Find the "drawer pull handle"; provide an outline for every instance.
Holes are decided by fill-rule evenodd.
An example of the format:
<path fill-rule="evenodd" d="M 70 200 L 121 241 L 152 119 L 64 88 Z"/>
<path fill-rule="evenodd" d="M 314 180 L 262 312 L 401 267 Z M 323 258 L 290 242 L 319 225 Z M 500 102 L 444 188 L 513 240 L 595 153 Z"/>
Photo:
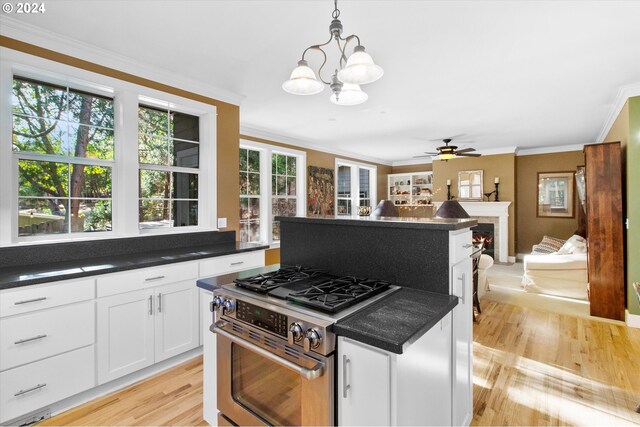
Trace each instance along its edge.
<path fill-rule="evenodd" d="M 47 299 L 47 297 L 38 297 L 40 298 L 36 298 L 28 300 L 18 301 L 14 303 L 14 305 L 18 305 L 36 302 L 43 301 Z"/>
<path fill-rule="evenodd" d="M 150 295 L 148 299 L 149 301 L 149 316 L 152 316 L 153 314 L 153 295 Z"/>
<path fill-rule="evenodd" d="M 17 345 L 41 339 L 47 337 L 47 334 L 44 334 L 25 339 L 24 339 L 19 340 L 13 343 Z"/>
<path fill-rule="evenodd" d="M 229 265 L 233 266 L 240 265 L 244 264 L 244 261 L 240 261 L 238 262 L 234 262 Z"/>
<path fill-rule="evenodd" d="M 471 244 L 466 244 L 462 246 L 464 247 L 463 248 L 467 249 L 472 247 L 475 245 Z"/>
<path fill-rule="evenodd" d="M 159 276 L 158 276 L 147 278 L 144 280 L 148 282 L 149 281 L 159 280 L 165 278 L 165 276 L 163 275 Z"/>
<path fill-rule="evenodd" d="M 158 313 L 161 313 L 162 311 L 162 295 L 160 292 L 158 295 Z"/>
<path fill-rule="evenodd" d="M 14 394 L 14 398 L 15 397 L 26 394 L 27 393 L 38 390 L 46 386 L 48 384 L 44 383 L 43 384 L 39 384 L 31 388 L 25 390 L 21 390 Z"/>

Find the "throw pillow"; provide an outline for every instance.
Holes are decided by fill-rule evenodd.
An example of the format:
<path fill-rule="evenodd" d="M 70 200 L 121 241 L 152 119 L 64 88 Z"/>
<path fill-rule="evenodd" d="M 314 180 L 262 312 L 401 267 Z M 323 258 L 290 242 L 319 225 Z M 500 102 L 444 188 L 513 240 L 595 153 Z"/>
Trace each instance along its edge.
<path fill-rule="evenodd" d="M 587 253 L 587 241 L 582 237 L 578 235 L 574 235 L 567 240 L 564 244 L 557 252 L 559 254 L 572 254 Z"/>
<path fill-rule="evenodd" d="M 541 252 L 552 253 L 556 252 L 563 246 L 566 241 L 562 239 L 559 239 L 547 236 L 544 236 L 541 242 L 537 245 L 536 251 Z"/>

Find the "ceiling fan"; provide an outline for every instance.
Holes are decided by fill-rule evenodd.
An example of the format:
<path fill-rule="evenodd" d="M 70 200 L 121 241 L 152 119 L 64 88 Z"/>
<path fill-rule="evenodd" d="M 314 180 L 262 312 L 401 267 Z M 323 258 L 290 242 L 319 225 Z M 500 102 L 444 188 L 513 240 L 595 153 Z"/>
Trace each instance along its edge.
<path fill-rule="evenodd" d="M 425 152 L 425 155 L 414 156 L 414 158 L 418 158 L 431 157 L 438 156 L 439 159 L 447 161 L 456 157 L 478 157 L 482 155 L 479 153 L 471 153 L 476 150 L 473 148 L 466 148 L 458 150 L 458 146 L 449 145 L 453 138 L 446 138 L 442 140 L 445 145 L 436 148 L 437 152 Z"/>

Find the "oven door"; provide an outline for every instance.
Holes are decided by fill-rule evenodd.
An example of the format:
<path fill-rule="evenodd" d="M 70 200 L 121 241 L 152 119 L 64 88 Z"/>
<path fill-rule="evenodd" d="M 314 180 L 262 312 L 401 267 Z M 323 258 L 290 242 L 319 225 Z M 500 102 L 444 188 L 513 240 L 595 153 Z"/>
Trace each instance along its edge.
<path fill-rule="evenodd" d="M 218 410 L 235 424 L 243 426 L 266 425 L 297 426 L 330 426 L 334 424 L 333 397 L 333 357 L 310 357 L 294 348 L 276 342 L 275 346 L 283 346 L 285 357 L 277 354 L 277 350 L 271 351 L 229 331 L 228 323 L 219 322 L 210 329 L 217 334 L 217 398 Z"/>

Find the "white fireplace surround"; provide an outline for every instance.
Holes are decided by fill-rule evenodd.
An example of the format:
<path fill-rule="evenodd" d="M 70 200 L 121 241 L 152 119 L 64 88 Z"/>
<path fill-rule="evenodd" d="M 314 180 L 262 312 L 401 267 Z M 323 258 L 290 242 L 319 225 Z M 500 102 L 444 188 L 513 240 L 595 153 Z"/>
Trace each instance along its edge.
<path fill-rule="evenodd" d="M 459 201 L 460 204 L 471 217 L 491 217 L 497 219 L 496 229 L 494 233 L 497 240 L 495 255 L 498 262 L 504 263 L 511 262 L 508 255 L 509 239 L 508 217 L 509 217 L 508 209 L 511 203 L 510 201 L 500 202 L 487 202 Z M 434 202 L 436 211 L 443 202 Z"/>

